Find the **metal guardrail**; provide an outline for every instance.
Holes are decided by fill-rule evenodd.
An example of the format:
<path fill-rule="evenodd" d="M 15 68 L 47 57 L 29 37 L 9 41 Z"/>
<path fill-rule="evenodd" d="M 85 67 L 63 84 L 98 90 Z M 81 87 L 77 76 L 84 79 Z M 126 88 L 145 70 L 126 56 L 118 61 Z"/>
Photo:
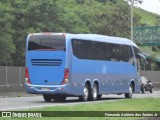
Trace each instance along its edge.
<path fill-rule="evenodd" d="M 6 87 L 18 85 L 20 86 L 24 85 L 24 79 L 25 75 L 23 74 L 25 74 L 24 71 L 25 73 L 24 69 L 26 68 L 22 67 L 16 67 L 4 66 L 0 66 L 0 86 L 8 86 Z"/>

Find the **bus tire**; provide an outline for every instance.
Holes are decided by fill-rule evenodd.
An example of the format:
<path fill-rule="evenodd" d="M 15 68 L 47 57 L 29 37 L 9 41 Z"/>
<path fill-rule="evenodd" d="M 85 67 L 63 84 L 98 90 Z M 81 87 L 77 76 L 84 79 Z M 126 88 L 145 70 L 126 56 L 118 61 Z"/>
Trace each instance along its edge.
<path fill-rule="evenodd" d="M 46 102 L 51 102 L 52 98 L 52 96 L 51 95 L 43 94 L 43 97 Z"/>
<path fill-rule="evenodd" d="M 125 98 L 132 98 L 133 92 L 133 85 L 131 84 L 129 88 L 129 93 L 125 93 Z"/>
<path fill-rule="evenodd" d="M 102 95 L 103 94 L 99 94 L 97 98 L 97 99 L 101 99 Z"/>
<path fill-rule="evenodd" d="M 89 97 L 89 85 L 87 84 L 85 84 L 83 91 L 83 95 L 81 96 L 79 96 L 79 100 L 82 101 L 87 101 Z"/>
<path fill-rule="evenodd" d="M 55 95 L 51 98 L 56 102 L 65 102 L 66 98 L 66 96 L 60 95 Z"/>
<path fill-rule="evenodd" d="M 93 87 L 90 92 L 89 98 L 92 102 L 93 101 L 97 100 L 98 96 L 98 87 L 96 83 L 95 84 L 94 82 Z"/>

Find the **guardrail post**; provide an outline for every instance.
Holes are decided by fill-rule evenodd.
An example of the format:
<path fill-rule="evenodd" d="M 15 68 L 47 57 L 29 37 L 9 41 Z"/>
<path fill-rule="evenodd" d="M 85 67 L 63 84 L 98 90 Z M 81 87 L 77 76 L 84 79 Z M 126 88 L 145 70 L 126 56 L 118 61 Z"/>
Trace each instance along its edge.
<path fill-rule="evenodd" d="M 6 86 L 9 87 L 8 80 L 8 69 L 6 65 Z"/>
<path fill-rule="evenodd" d="M 21 73 L 22 67 L 19 67 L 19 80 L 21 88 L 22 86 L 22 81 L 21 83 L 22 76 L 21 78 L 22 72 Z"/>

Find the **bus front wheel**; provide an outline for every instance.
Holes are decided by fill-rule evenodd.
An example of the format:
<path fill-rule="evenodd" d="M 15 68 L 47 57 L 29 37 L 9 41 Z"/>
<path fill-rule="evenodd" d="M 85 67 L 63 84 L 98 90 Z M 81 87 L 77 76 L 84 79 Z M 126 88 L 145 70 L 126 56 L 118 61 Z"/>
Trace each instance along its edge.
<path fill-rule="evenodd" d="M 129 92 L 127 93 L 125 93 L 125 98 L 132 98 L 133 90 L 133 85 L 131 84 L 129 88 Z"/>
<path fill-rule="evenodd" d="M 97 97 L 97 99 L 101 99 L 102 95 L 103 94 L 99 94 Z"/>

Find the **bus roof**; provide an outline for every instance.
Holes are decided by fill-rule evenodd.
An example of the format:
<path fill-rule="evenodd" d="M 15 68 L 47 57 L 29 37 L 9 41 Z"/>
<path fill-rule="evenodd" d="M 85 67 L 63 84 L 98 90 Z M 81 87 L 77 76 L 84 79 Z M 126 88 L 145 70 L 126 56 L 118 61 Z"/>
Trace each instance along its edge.
<path fill-rule="evenodd" d="M 58 33 L 54 32 L 56 33 L 52 32 L 42 32 L 40 33 L 32 33 L 28 34 L 31 36 L 32 35 L 66 35 L 66 33 Z"/>
<path fill-rule="evenodd" d="M 119 37 L 108 36 L 95 34 L 76 34 L 72 36 L 72 39 L 78 39 L 89 40 L 103 42 L 114 43 L 118 44 L 129 45 L 134 46 L 138 48 L 138 47 L 135 43 L 128 39 Z"/>
<path fill-rule="evenodd" d="M 32 35 L 67 35 L 65 34 L 71 35 L 71 38 L 76 39 L 90 40 L 93 41 L 105 42 L 118 44 L 129 45 L 134 46 L 138 48 L 138 46 L 132 41 L 128 39 L 119 37 L 108 36 L 104 35 L 96 34 L 78 34 L 62 33 L 46 32 L 42 32 L 44 33 L 33 33 L 29 34 L 29 36 Z"/>

